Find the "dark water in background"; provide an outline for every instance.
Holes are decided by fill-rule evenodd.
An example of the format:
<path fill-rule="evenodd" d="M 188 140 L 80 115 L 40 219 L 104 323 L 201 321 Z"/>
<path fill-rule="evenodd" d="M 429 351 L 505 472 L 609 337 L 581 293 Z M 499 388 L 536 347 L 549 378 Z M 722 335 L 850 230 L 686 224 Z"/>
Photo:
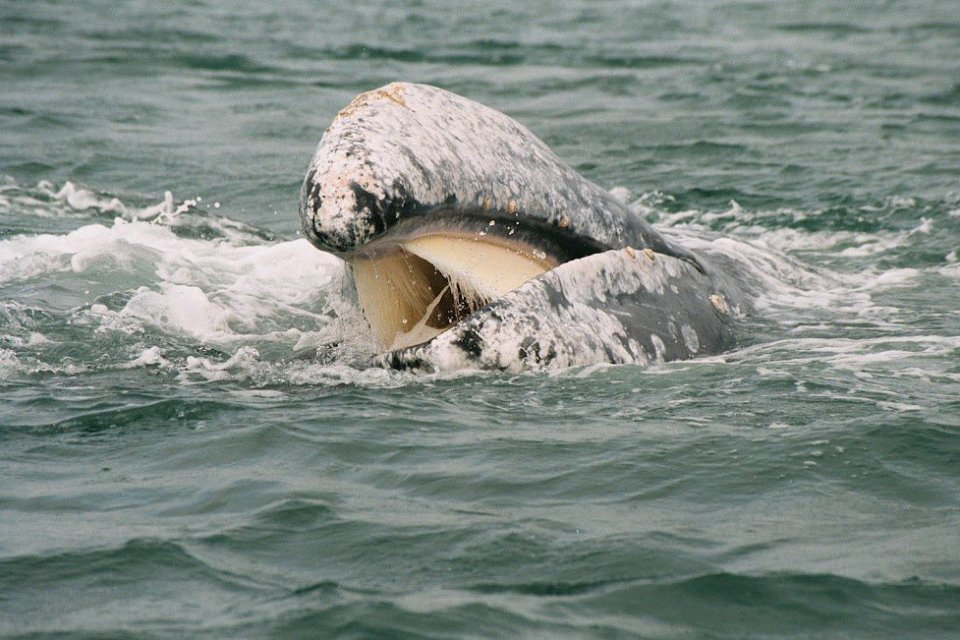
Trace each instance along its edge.
<path fill-rule="evenodd" d="M 12 637 L 540 637 L 544 638 L 959 637 L 960 623 L 960 16 L 953 2 L 584 2 L 464 5 L 423 1 L 382 6 L 360 0 L 348 4 L 4 2 L 0 9 L 0 635 Z M 340 293 L 341 267 L 296 238 L 296 197 L 307 162 L 325 125 L 354 94 L 397 79 L 434 83 L 503 110 L 523 122 L 588 177 L 625 195 L 639 211 L 690 244 L 725 253 L 765 283 L 738 349 L 719 357 L 651 367 L 597 367 L 553 374 L 414 376 L 356 367 L 365 339 L 355 311 Z"/>

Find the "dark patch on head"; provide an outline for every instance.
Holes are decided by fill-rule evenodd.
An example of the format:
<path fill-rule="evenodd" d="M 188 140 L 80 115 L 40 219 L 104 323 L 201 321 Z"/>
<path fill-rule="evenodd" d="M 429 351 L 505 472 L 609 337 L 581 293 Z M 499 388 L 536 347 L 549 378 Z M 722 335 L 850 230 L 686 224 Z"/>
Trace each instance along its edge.
<path fill-rule="evenodd" d="M 604 344 L 603 349 L 606 356 L 606 361 L 610 363 L 618 363 L 621 359 L 617 357 L 611 346 L 608 344 Z"/>
<path fill-rule="evenodd" d="M 381 364 L 392 369 L 404 371 L 419 371 L 430 372 L 435 369 L 425 360 L 421 356 L 413 354 L 410 349 L 402 349 L 384 354 L 380 359 Z"/>
<path fill-rule="evenodd" d="M 303 201 L 308 193 L 311 185 L 315 184 L 314 179 L 316 173 L 315 169 L 311 167 L 308 171 L 305 177 L 304 182 L 302 186 L 301 193 L 301 206 L 303 205 Z"/>
<path fill-rule="evenodd" d="M 543 286 L 541 287 L 546 301 L 553 309 L 560 309 L 569 306 L 569 301 L 566 296 L 561 287 L 561 283 L 555 278 L 550 281 L 542 281 Z"/>
<path fill-rule="evenodd" d="M 357 212 L 365 210 L 370 214 L 370 218 L 379 234 L 383 229 L 382 216 L 381 212 L 384 200 L 377 197 L 370 192 L 364 189 L 357 182 L 352 182 L 350 186 L 355 198 Z"/>
<path fill-rule="evenodd" d="M 399 178 L 392 184 L 392 194 L 387 195 L 382 198 L 378 198 L 355 182 L 351 183 L 350 187 L 353 192 L 357 205 L 357 211 L 367 210 L 368 214 L 368 222 L 373 225 L 375 237 L 380 235 L 397 224 L 399 220 L 413 214 L 416 210 L 422 208 L 421 204 L 413 198 L 406 186 Z"/>
<path fill-rule="evenodd" d="M 320 194 L 321 186 L 318 182 L 314 181 L 315 174 L 315 170 L 311 168 L 306 177 L 305 187 L 310 184 L 307 194 L 307 203 L 311 210 L 315 213 L 320 209 L 322 203 L 322 199 Z"/>
<path fill-rule="evenodd" d="M 469 327 L 463 330 L 458 338 L 453 344 L 460 348 L 467 354 L 475 359 L 481 358 L 483 347 L 483 340 L 476 329 Z"/>
<path fill-rule="evenodd" d="M 547 365 L 556 358 L 557 354 L 554 345 L 551 343 L 546 353 L 542 353 L 542 346 L 538 339 L 528 336 L 522 342 L 518 351 L 518 356 L 521 361 L 526 362 L 532 360 L 539 365 Z"/>
<path fill-rule="evenodd" d="M 313 244 L 322 249 L 327 248 L 327 244 L 317 227 L 317 218 L 316 213 L 320 208 L 322 201 L 320 194 L 320 186 L 314 179 L 317 171 L 311 167 L 307 173 L 301 189 L 299 208 L 301 223 L 301 228 L 306 238 Z"/>
<path fill-rule="evenodd" d="M 540 358 L 539 354 L 540 346 L 538 341 L 527 335 L 520 344 L 518 351 L 518 357 L 520 361 L 525 362 L 531 359 L 538 363 L 540 362 Z"/>
<path fill-rule="evenodd" d="M 546 355 L 543 358 L 543 363 L 548 364 L 554 360 L 557 356 L 557 353 L 553 344 L 551 344 L 547 351 Z"/>

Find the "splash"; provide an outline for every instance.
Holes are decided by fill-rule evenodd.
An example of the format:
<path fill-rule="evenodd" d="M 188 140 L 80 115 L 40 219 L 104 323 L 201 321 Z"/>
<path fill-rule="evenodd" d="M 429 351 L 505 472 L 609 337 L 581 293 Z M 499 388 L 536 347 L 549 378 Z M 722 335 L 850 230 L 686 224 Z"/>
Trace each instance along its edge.
<path fill-rule="evenodd" d="M 411 383 L 409 376 L 368 368 L 376 343 L 361 314 L 344 264 L 298 240 L 279 239 L 231 218 L 221 208 L 199 208 L 200 197 L 177 202 L 169 192 L 160 202 L 131 205 L 114 196 L 67 183 L 58 188 L 46 182 L 28 190 L 10 183 L 0 185 L 0 211 L 27 227 L 39 220 L 67 220 L 73 227 L 61 232 L 9 234 L 0 241 L 0 378 L 39 374 L 75 375 L 108 369 L 159 373 L 185 384 L 232 381 L 258 386 L 275 384 L 392 386 Z M 915 221 L 866 231 L 807 230 L 805 220 L 819 212 L 753 211 L 733 203 L 723 211 L 670 211 L 670 196 L 651 191 L 631 200 L 636 213 L 656 220 L 682 244 L 739 274 L 752 296 L 756 314 L 749 319 L 743 349 L 728 357 L 703 359 L 708 365 L 748 358 L 783 360 L 784 350 L 797 352 L 799 367 L 816 361 L 833 368 L 855 367 L 868 372 L 873 358 L 901 358 L 903 350 L 883 340 L 891 334 L 905 336 L 917 371 L 931 354 L 942 355 L 939 341 L 912 333 L 918 312 L 899 301 L 899 296 L 927 283 L 955 282 L 958 276 L 957 244 L 937 248 L 944 229 L 957 223 L 956 202 L 948 201 L 940 214 L 928 204 L 904 199 L 881 203 L 879 215 L 910 213 Z M 885 266 L 878 261 L 930 246 L 943 260 L 924 266 Z M 832 339 L 840 327 L 848 332 L 844 346 Z M 630 192 L 617 188 L 615 196 L 631 202 Z M 831 355 L 825 350 L 831 344 L 844 347 Z"/>
<path fill-rule="evenodd" d="M 696 252 L 706 255 L 738 274 L 752 294 L 757 311 L 789 330 L 820 329 L 832 323 L 859 323 L 877 330 L 908 329 L 911 315 L 889 301 L 892 295 L 928 280 L 932 274 L 951 275 L 954 271 L 947 249 L 943 249 L 943 262 L 926 268 L 886 266 L 881 261 L 938 242 L 937 234 L 947 225 L 941 212 L 952 200 L 920 202 L 913 198 L 892 197 L 878 203 L 863 205 L 852 211 L 850 227 L 863 226 L 866 218 L 873 230 L 823 228 L 809 221 L 834 215 L 830 210 L 800 211 L 792 209 L 749 210 L 732 201 L 727 209 L 719 211 L 664 211 L 671 198 L 655 191 L 631 200 L 631 206 L 638 215 L 658 219 L 665 232 Z"/>
<path fill-rule="evenodd" d="M 197 198 L 176 204 L 169 192 L 160 204 L 133 208 L 119 200 L 68 184 L 57 190 L 44 183 L 30 192 L 8 185 L 2 193 L 7 207 L 23 219 L 58 217 L 66 211 L 86 211 L 97 217 L 107 212 L 116 214 L 110 222 L 87 223 L 63 233 L 19 234 L 0 239 L 0 347 L 7 351 L 0 373 L 7 378 L 15 373 L 64 372 L 64 355 L 81 362 L 80 367 L 150 369 L 180 373 L 203 369 L 202 361 L 229 374 L 260 358 L 270 362 L 316 357 L 316 353 L 336 350 L 348 360 L 363 360 L 371 355 L 369 333 L 356 305 L 344 288 L 344 263 L 309 246 L 305 240 L 277 240 L 254 228 L 195 207 Z M 257 353 L 257 357 L 237 360 L 238 355 Z"/>

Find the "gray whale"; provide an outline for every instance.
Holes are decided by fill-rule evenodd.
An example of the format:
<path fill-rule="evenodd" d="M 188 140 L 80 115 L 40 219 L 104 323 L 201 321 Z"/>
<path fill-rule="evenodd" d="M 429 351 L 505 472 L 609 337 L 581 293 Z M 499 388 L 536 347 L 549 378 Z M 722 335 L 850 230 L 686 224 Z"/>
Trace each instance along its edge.
<path fill-rule="evenodd" d="M 527 129 L 504 114 L 450 92 L 424 84 L 395 83 L 361 94 L 339 112 L 323 135 L 303 182 L 299 208 L 303 233 L 311 243 L 348 261 L 360 304 L 379 342 L 378 365 L 431 371 L 479 368 L 519 371 L 602 363 L 650 363 L 716 353 L 733 344 L 738 295 L 737 286 L 702 258 L 666 238 L 608 192 L 578 174 Z"/>

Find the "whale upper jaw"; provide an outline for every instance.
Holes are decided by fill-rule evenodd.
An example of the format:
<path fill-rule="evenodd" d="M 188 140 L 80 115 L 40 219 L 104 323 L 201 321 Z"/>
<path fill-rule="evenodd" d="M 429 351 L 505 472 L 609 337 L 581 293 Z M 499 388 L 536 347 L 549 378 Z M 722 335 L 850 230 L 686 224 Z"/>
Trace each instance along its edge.
<path fill-rule="evenodd" d="M 666 245 L 659 234 L 606 191 L 579 175 L 527 129 L 504 114 L 436 87 L 396 82 L 360 95 L 338 114 L 323 135 L 310 164 L 301 190 L 300 213 L 304 235 L 320 249 L 344 253 L 378 238 L 403 221 L 439 207 L 462 212 L 484 211 L 501 216 L 518 216 L 563 235 L 594 239 L 597 245 L 609 247 Z"/>

